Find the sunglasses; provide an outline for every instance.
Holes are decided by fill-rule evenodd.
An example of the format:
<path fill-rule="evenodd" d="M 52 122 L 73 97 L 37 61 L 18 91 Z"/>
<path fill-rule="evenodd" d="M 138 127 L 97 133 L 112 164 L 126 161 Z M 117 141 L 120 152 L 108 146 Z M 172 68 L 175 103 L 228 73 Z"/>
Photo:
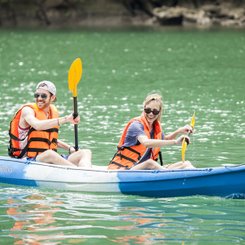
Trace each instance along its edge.
<path fill-rule="evenodd" d="M 160 112 L 160 110 L 154 109 L 153 110 L 150 108 L 144 108 L 144 112 L 147 114 L 150 114 L 152 111 L 153 115 L 158 115 Z"/>
<path fill-rule="evenodd" d="M 34 95 L 34 99 L 35 97 L 36 99 L 40 97 L 43 99 L 47 99 L 48 95 L 44 93 L 40 94 L 39 93 L 35 93 Z"/>

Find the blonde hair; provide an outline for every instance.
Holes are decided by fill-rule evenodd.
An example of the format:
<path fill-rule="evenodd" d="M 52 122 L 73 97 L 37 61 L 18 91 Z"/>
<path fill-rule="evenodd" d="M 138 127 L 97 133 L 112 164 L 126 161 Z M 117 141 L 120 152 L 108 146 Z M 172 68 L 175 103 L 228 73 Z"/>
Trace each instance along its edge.
<path fill-rule="evenodd" d="M 152 93 L 148 95 L 147 96 L 144 101 L 143 104 L 143 109 L 152 101 L 157 101 L 159 103 L 160 109 L 160 113 L 158 115 L 157 119 L 160 123 L 161 121 L 161 120 L 163 109 L 163 105 L 162 96 L 158 93 Z"/>

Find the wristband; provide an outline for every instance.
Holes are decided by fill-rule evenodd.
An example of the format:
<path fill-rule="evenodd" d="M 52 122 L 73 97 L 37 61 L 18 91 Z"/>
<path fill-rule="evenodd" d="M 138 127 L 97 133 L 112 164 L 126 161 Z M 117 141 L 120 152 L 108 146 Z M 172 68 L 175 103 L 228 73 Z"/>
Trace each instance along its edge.
<path fill-rule="evenodd" d="M 68 152 L 69 150 L 69 154 L 71 154 L 71 150 L 72 146 L 70 146 Z"/>

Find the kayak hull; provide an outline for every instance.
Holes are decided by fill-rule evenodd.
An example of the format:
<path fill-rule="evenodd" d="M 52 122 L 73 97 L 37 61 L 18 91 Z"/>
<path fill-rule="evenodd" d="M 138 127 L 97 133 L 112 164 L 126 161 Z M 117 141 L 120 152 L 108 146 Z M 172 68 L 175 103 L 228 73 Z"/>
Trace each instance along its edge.
<path fill-rule="evenodd" d="M 228 197 L 244 198 L 245 194 L 245 165 L 217 167 L 211 168 L 203 168 L 180 170 L 165 170 L 163 171 L 155 170 L 122 171 L 108 170 L 94 167 L 93 169 L 86 169 L 74 167 L 60 166 L 25 160 L 6 157 L 0 157 L 0 183 L 61 190 L 66 191 L 91 192 L 94 193 L 118 193 L 129 194 L 153 197 L 171 197 L 197 195 L 202 195 Z"/>

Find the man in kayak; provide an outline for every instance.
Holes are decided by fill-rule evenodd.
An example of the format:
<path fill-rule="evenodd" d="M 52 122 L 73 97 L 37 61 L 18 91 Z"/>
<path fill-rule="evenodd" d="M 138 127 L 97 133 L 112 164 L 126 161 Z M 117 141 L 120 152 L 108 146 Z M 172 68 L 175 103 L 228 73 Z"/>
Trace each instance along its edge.
<path fill-rule="evenodd" d="M 192 133 L 192 128 L 188 125 L 182 127 L 170 134 L 165 136 L 162 131 L 160 122 L 163 109 L 163 104 L 161 96 L 158 94 L 149 94 L 146 98 L 143 104 L 143 111 L 141 116 L 131 119 L 125 127 L 118 145 L 118 150 L 109 164 L 108 169 L 132 170 L 155 169 L 177 169 L 194 168 L 192 164 L 188 161 L 180 162 L 163 166 L 160 166 L 157 162 L 159 155 L 161 161 L 160 148 L 169 145 L 180 145 L 184 138 L 189 144 L 189 136 L 183 135 L 177 138 L 178 134 L 183 134 Z"/>
<path fill-rule="evenodd" d="M 10 137 L 9 154 L 11 157 L 20 158 L 26 157 L 29 159 L 54 164 L 75 166 L 91 168 L 91 159 L 92 155 L 90 150 L 86 149 L 79 149 L 77 152 L 73 147 L 58 139 L 58 132 L 61 125 L 65 123 L 77 124 L 81 121 L 78 115 L 75 119 L 72 114 L 63 117 L 59 117 L 57 109 L 53 104 L 56 100 L 56 87 L 51 81 L 41 81 L 37 86 L 34 95 L 35 103 L 24 104 L 16 113 L 10 124 L 10 128 L 9 133 Z M 70 155 L 68 156 L 62 156 L 57 153 L 57 148 L 61 148 L 69 151 Z"/>

